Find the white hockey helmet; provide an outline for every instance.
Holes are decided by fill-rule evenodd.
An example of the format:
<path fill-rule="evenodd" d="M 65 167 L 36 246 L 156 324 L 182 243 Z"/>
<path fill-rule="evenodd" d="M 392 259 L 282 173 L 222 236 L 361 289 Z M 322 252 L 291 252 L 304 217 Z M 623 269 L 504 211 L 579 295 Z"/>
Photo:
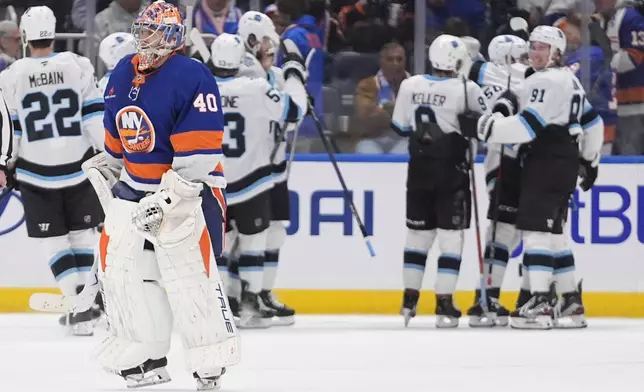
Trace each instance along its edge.
<path fill-rule="evenodd" d="M 493 38 L 488 47 L 488 54 L 490 62 L 491 62 L 497 65 L 509 65 L 515 62 L 521 62 L 522 58 L 526 57 L 528 53 L 528 46 L 526 42 L 519 37 L 512 35 L 500 35 Z"/>
<path fill-rule="evenodd" d="M 53 39 L 55 38 L 56 18 L 52 10 L 46 6 L 34 6 L 27 9 L 22 16 L 20 22 L 20 28 L 23 41 L 25 44 L 30 41 Z"/>
<path fill-rule="evenodd" d="M 106 66 L 109 71 L 113 70 L 117 63 L 126 55 L 136 53 L 136 49 L 134 43 L 134 37 L 131 33 L 118 32 L 116 33 L 112 33 L 102 40 L 99 46 L 99 56 Z"/>
<path fill-rule="evenodd" d="M 549 60 L 548 65 L 552 65 L 554 55 L 558 49 L 561 57 L 565 52 L 567 43 L 565 35 L 561 29 L 551 26 L 541 25 L 536 27 L 531 33 L 529 39 L 530 43 L 537 42 L 546 44 L 550 46 L 549 55 Z"/>
<path fill-rule="evenodd" d="M 429 59 L 434 70 L 447 71 L 456 72 L 460 74 L 465 74 L 468 72 L 472 62 L 466 46 L 460 38 L 451 35 L 443 34 L 436 38 L 431 44 L 429 50 Z"/>
<path fill-rule="evenodd" d="M 223 33 L 217 37 L 211 45 L 212 63 L 215 68 L 226 69 L 230 70 L 239 69 L 243 60 L 245 53 L 244 45 L 241 39 L 238 35 Z"/>
<path fill-rule="evenodd" d="M 260 49 L 263 40 L 268 39 L 271 43 L 273 52 L 279 44 L 280 40 L 279 36 L 276 32 L 274 24 L 270 17 L 260 12 L 254 11 L 249 11 L 241 16 L 238 26 L 238 33 L 241 37 L 247 50 L 256 56 Z"/>

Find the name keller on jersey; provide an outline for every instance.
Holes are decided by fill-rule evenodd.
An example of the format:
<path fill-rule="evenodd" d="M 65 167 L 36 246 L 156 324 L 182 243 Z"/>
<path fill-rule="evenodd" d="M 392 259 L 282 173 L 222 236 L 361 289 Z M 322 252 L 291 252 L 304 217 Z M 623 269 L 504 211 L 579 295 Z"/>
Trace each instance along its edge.
<path fill-rule="evenodd" d="M 426 93 L 412 93 L 412 103 L 418 105 L 429 105 L 438 107 L 442 107 L 446 100 L 446 96 L 438 94 Z"/>
<path fill-rule="evenodd" d="M 60 84 L 64 84 L 63 72 L 50 72 L 46 73 L 34 74 L 29 76 L 29 82 L 31 88 L 44 86 L 47 85 Z"/>

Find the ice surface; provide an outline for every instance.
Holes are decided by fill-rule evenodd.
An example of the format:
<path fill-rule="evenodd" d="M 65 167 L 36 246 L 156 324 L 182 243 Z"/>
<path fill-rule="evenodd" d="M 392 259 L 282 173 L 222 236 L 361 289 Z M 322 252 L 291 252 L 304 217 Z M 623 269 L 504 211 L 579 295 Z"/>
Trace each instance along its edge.
<path fill-rule="evenodd" d="M 404 330 L 402 317 L 341 316 L 325 317 L 299 316 L 295 326 L 242 332 L 243 356 L 242 364 L 231 368 L 225 377 L 222 391 L 265 392 L 441 392 L 462 391 L 473 392 L 536 392 L 644 391 L 644 320 L 608 319 L 591 319 L 587 330 L 518 331 L 509 329 L 475 330 L 465 327 L 466 319 L 462 319 L 462 326 L 455 330 L 435 330 L 432 317 L 413 318 L 409 329 Z M 81 392 L 126 390 L 124 380 L 103 372 L 90 354 L 105 334 L 104 330 L 90 338 L 66 336 L 53 315 L 20 314 L 16 315 L 0 315 L 0 392 Z M 195 383 L 183 368 L 183 359 L 179 339 L 175 337 L 169 359 L 169 371 L 173 379 L 171 383 L 145 388 L 141 391 L 195 391 Z"/>

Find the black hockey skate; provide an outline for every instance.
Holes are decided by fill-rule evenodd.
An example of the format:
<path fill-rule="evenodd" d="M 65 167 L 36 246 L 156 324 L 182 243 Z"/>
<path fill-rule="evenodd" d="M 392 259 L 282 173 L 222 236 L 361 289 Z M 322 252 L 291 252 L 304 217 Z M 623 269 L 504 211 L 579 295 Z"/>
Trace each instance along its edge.
<path fill-rule="evenodd" d="M 449 295 L 436 295 L 436 328 L 453 328 L 458 327 L 459 322 L 459 318 L 462 316 L 462 312 L 454 306 L 453 300 L 453 296 L 448 294 Z"/>
<path fill-rule="evenodd" d="M 94 328 L 99 319 L 103 314 L 104 305 L 103 302 L 101 292 L 99 291 L 96 297 L 95 304 L 89 309 L 83 312 L 75 313 L 69 313 L 64 315 L 59 318 L 59 325 L 69 327 L 71 334 L 75 336 L 92 336 L 94 332 Z M 79 294 L 83 291 L 83 285 L 77 287 L 76 291 Z"/>
<path fill-rule="evenodd" d="M 529 290 L 521 289 L 520 289 L 515 308 L 518 309 L 525 305 L 530 299 L 532 296 L 531 292 Z"/>
<path fill-rule="evenodd" d="M 294 314 L 295 316 L 295 310 L 283 304 L 277 300 L 271 291 L 266 290 L 262 290 L 259 295 L 260 303 L 260 309 L 272 312 L 276 318 L 273 321 L 273 325 L 280 325 L 285 326 L 295 324 Z"/>
<path fill-rule="evenodd" d="M 411 319 L 416 316 L 417 309 L 417 305 L 419 298 L 419 291 L 412 289 L 405 289 L 403 297 L 403 302 L 400 313 L 404 318 L 404 323 L 405 327 L 407 327 Z"/>
<path fill-rule="evenodd" d="M 233 315 L 235 325 L 239 327 L 240 313 L 240 305 L 238 299 L 234 297 L 230 296 L 228 296 L 228 300 L 231 311 Z"/>
<path fill-rule="evenodd" d="M 197 383 L 197 391 L 210 390 L 217 390 L 221 388 L 222 377 L 226 372 L 226 368 L 218 368 L 211 371 L 202 371 L 194 372 L 193 375 Z"/>
<path fill-rule="evenodd" d="M 540 329 L 544 330 L 551 329 L 553 325 L 553 307 L 548 293 L 534 293 L 534 295 L 521 307 L 514 311 L 510 315 L 510 324 L 512 328 L 521 329 Z"/>
<path fill-rule="evenodd" d="M 554 328 L 566 329 L 583 328 L 587 327 L 587 322 L 585 318 L 585 309 L 583 305 L 581 294 L 581 281 L 578 286 L 578 291 L 563 294 L 561 298 L 554 307 L 554 320 L 553 324 Z"/>
<path fill-rule="evenodd" d="M 480 290 L 476 290 L 475 301 L 472 307 L 468 309 L 467 314 L 469 316 L 469 320 L 468 320 L 470 327 L 483 327 L 506 326 L 508 325 L 510 312 L 499 303 L 500 288 L 493 288 L 491 289 L 487 289 L 487 298 L 488 312 L 486 313 L 482 307 L 481 294 Z"/>
<path fill-rule="evenodd" d="M 273 312 L 261 309 L 259 303 L 259 298 L 258 294 L 246 291 L 242 292 L 242 298 L 240 310 L 240 319 L 238 327 L 241 328 L 267 328 L 271 326 L 273 316 L 274 316 Z"/>
<path fill-rule="evenodd" d="M 149 359 L 141 365 L 136 367 L 117 372 L 117 374 L 126 380 L 128 388 L 137 388 L 166 383 L 172 381 L 165 367 L 167 366 L 167 358 L 164 357 L 156 360 Z"/>

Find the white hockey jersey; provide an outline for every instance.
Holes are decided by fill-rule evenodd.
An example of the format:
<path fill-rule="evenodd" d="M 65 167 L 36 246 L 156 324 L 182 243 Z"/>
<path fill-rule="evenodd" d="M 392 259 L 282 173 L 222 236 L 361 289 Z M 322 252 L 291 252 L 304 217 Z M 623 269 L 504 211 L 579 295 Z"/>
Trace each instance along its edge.
<path fill-rule="evenodd" d="M 94 148 L 102 148 L 104 142 L 103 119 L 103 94 L 98 89 L 93 67 L 88 59 L 70 52 L 63 52 L 44 57 L 31 57 L 18 60 L 0 74 L 0 83 L 16 127 L 14 141 L 17 180 L 43 188 L 55 189 L 72 186 L 78 184 L 86 179 L 80 164 L 93 155 Z"/>
<path fill-rule="evenodd" d="M 428 122 L 437 124 L 444 133 L 461 132 L 458 116 L 466 111 L 465 96 L 465 90 L 467 86 L 467 108 L 476 112 L 483 113 L 488 110 L 481 89 L 477 84 L 469 80 L 465 84 L 461 78 L 445 78 L 428 75 L 415 75 L 403 81 L 401 85 L 397 96 L 392 119 L 392 126 L 397 133 L 404 134 L 416 131 L 418 122 Z"/>
<path fill-rule="evenodd" d="M 518 114 L 510 117 L 501 117 L 497 114 L 487 142 L 518 144 L 528 143 L 538 137 L 543 130 L 550 126 L 559 126 L 566 130 L 571 136 L 582 136 L 582 157 L 587 160 L 598 162 L 601 147 L 603 143 L 603 123 L 602 119 L 586 99 L 586 94 L 580 82 L 571 71 L 565 68 L 550 68 L 537 72 L 526 79 L 522 93 L 519 97 L 519 104 L 520 110 Z"/>
<path fill-rule="evenodd" d="M 272 122 L 282 123 L 288 119 L 292 121 L 301 118 L 306 94 L 300 81 L 292 81 L 292 89 L 302 89 L 293 100 L 290 95 L 275 88 L 264 78 L 252 79 L 245 77 L 217 78 L 224 114 L 224 138 L 223 147 L 226 158 L 224 166 L 228 183 L 227 188 L 227 200 L 229 205 L 234 205 L 248 200 L 273 186 L 272 166 L 270 160 L 273 143 L 271 131 Z"/>
<path fill-rule="evenodd" d="M 264 70 L 258 59 L 252 53 L 246 52 L 238 76 L 245 76 L 252 79 L 259 78 L 266 79 L 276 89 L 283 91 L 285 83 L 282 70 L 276 66 L 272 66 L 268 71 Z M 273 173 L 273 183 L 280 183 L 286 181 L 286 144 L 283 140 L 282 133 L 286 125 L 285 123 L 273 122 L 271 125 L 271 134 L 274 136 L 271 142 L 274 149 L 276 144 L 278 146 L 272 161 Z"/>

